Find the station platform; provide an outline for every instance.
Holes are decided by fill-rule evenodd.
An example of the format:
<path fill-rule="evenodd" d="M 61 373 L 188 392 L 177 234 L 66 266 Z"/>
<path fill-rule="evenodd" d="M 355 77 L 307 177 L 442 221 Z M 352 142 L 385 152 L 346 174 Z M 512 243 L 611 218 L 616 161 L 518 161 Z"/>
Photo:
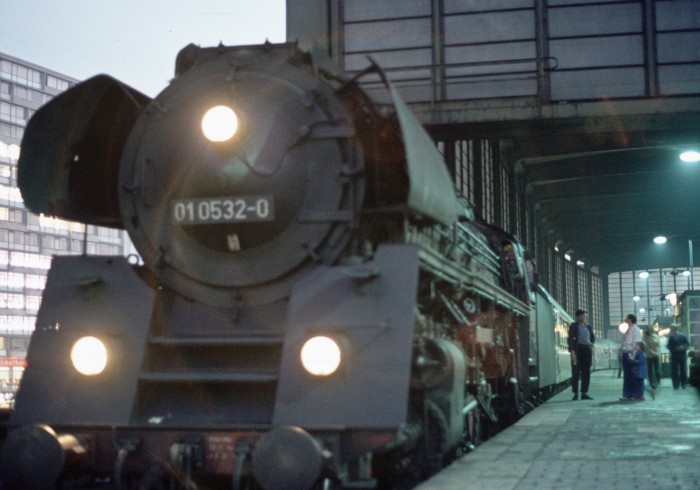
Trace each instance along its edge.
<path fill-rule="evenodd" d="M 574 401 L 569 387 L 525 416 L 512 426 L 489 440 L 430 479 L 414 488 L 421 490 L 467 490 L 594 489 L 598 490 L 631 488 L 644 490 L 673 489 L 685 490 L 700 489 L 700 397 L 697 390 L 690 386 L 685 390 L 673 390 L 670 378 L 663 378 L 654 401 L 647 395 L 645 401 L 619 401 L 622 389 L 622 379 L 617 377 L 617 369 L 592 372 L 589 394 L 595 399 Z"/>

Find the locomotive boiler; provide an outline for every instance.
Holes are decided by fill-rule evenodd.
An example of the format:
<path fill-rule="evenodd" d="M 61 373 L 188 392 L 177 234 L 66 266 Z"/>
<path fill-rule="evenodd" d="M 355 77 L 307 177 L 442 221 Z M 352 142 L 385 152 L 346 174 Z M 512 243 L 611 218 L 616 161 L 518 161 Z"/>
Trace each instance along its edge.
<path fill-rule="evenodd" d="M 97 76 L 73 87 L 38 110 L 25 129 L 17 180 L 29 210 L 81 223 L 126 229 L 140 256 L 54 256 L 28 354 L 28 362 L 2 448 L 2 488 L 231 488 L 235 489 L 408 488 L 526 412 L 564 380 L 555 365 L 555 302 L 538 287 L 521 245 L 513 237 L 478 220 L 466 200 L 459 196 L 436 146 L 375 64 L 351 78 L 290 44 L 239 47 L 185 48 L 177 56 L 175 78 L 154 100 L 106 75 Z M 391 103 L 377 104 L 360 87 L 363 76 L 384 80 Z M 540 359 L 547 360 L 547 376 L 539 370 Z"/>

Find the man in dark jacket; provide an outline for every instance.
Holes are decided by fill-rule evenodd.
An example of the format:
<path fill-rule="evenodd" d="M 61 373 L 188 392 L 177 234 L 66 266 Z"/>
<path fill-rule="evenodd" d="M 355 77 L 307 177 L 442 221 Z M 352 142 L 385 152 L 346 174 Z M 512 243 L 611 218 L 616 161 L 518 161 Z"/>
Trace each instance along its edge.
<path fill-rule="evenodd" d="M 672 325 L 667 345 L 670 355 L 670 364 L 672 383 L 674 389 L 685 389 L 687 384 L 687 351 L 689 347 L 688 339 L 679 331 L 677 325 Z"/>
<path fill-rule="evenodd" d="M 571 355 L 572 369 L 572 382 L 573 400 L 578 400 L 579 396 L 579 381 L 580 379 L 581 400 L 590 400 L 593 398 L 588 395 L 592 362 L 592 349 L 595 339 L 591 326 L 586 323 L 587 315 L 586 311 L 582 310 L 576 310 L 576 321 L 570 324 L 568 334 L 568 348 Z"/>

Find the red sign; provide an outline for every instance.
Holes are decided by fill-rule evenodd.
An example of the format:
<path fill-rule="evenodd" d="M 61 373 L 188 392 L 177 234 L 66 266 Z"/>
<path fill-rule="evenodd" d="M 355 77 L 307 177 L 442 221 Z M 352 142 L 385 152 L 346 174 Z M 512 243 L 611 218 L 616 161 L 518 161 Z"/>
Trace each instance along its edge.
<path fill-rule="evenodd" d="M 0 367 L 22 367 L 27 368 L 27 362 L 25 358 L 9 357 L 0 357 Z"/>

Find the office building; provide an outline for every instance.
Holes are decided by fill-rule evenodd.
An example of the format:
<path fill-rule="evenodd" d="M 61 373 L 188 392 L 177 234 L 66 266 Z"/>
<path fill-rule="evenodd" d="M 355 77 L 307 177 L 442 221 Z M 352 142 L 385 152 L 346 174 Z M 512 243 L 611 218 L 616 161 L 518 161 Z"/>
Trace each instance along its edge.
<path fill-rule="evenodd" d="M 25 363 L 25 358 L 30 336 L 35 327 L 35 321 L 52 256 L 70 254 L 123 254 L 130 245 L 123 231 L 69 222 L 42 215 L 34 215 L 24 207 L 22 197 L 17 186 L 17 164 L 21 148 L 21 141 L 27 122 L 39 107 L 60 93 L 79 82 L 79 80 L 0 52 L 0 404 L 10 399 L 19 382 Z"/>

